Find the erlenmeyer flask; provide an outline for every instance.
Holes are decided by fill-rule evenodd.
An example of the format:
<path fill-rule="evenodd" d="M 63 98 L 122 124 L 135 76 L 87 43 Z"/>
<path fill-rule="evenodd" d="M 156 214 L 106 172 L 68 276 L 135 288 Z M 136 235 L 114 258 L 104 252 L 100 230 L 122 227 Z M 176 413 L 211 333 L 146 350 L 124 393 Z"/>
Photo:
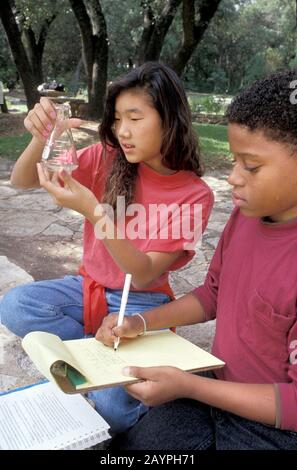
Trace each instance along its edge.
<path fill-rule="evenodd" d="M 69 172 L 72 171 L 78 167 L 78 160 L 71 130 L 66 128 L 66 120 L 70 118 L 70 105 L 62 103 L 64 104 L 55 104 L 55 107 L 57 115 L 54 128 L 46 142 L 42 155 L 42 163 L 49 171 L 59 171 L 60 169 L 64 169 Z"/>

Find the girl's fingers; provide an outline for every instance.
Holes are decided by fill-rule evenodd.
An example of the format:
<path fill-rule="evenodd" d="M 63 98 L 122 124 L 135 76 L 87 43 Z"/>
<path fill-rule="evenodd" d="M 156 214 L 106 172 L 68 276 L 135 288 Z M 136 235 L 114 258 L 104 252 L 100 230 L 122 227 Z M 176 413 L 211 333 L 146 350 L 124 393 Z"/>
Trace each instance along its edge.
<path fill-rule="evenodd" d="M 82 122 L 82 120 L 78 118 L 70 118 L 68 121 L 68 127 L 71 128 L 76 128 L 81 126 Z"/>
<path fill-rule="evenodd" d="M 48 133 L 53 129 L 55 121 L 55 118 L 51 118 L 47 113 L 40 103 L 37 103 L 34 108 L 35 114 L 41 123 L 45 131 Z"/>
<path fill-rule="evenodd" d="M 54 106 L 52 102 L 48 98 L 44 97 L 42 97 L 40 101 L 40 105 L 41 105 L 49 120 L 52 121 L 56 119 L 56 111 Z"/>
<path fill-rule="evenodd" d="M 50 181 L 51 179 L 51 177 L 52 173 L 50 172 L 49 171 L 46 166 L 46 165 L 41 164 L 42 170 L 45 177 L 46 181 Z"/>
<path fill-rule="evenodd" d="M 41 163 L 37 163 L 37 171 L 39 179 L 41 186 L 47 181 L 49 180 L 49 176 L 47 171 Z"/>
<path fill-rule="evenodd" d="M 51 181 L 55 186 L 60 188 L 61 186 L 59 179 L 59 177 L 58 172 L 54 172 L 52 175 Z"/>
<path fill-rule="evenodd" d="M 48 170 L 45 165 L 41 163 L 37 163 L 37 170 L 40 183 L 40 185 L 49 191 L 54 189 L 54 184 L 52 184 L 52 179 L 53 173 L 48 171 Z"/>
<path fill-rule="evenodd" d="M 44 142 L 49 136 L 54 127 L 57 114 L 55 108 L 53 104 L 48 98 L 42 97 L 39 104 L 38 102 L 31 111 L 30 110 L 27 116 L 24 121 L 25 128 L 34 136 L 40 140 Z M 81 119 L 76 118 L 72 118 L 62 123 L 61 132 L 66 128 L 75 128 L 79 127 L 82 123 Z"/>
<path fill-rule="evenodd" d="M 45 143 L 47 138 L 47 136 L 46 136 L 36 128 L 30 118 L 25 118 L 24 123 L 25 128 L 29 131 L 32 135 L 40 140 Z"/>
<path fill-rule="evenodd" d="M 34 135 L 43 137 L 45 139 L 47 138 L 50 132 L 50 129 L 46 129 L 46 125 L 45 127 L 42 122 L 39 118 L 37 114 L 32 110 L 28 113 L 28 115 L 25 119 L 24 124 L 27 130 L 33 134 Z"/>
<path fill-rule="evenodd" d="M 61 187 L 58 181 L 58 173 L 49 173 L 46 167 L 40 163 L 37 163 L 37 170 L 40 184 L 52 197 L 55 204 L 59 206 L 63 205 L 63 201 L 65 198 L 65 189 Z"/>
<path fill-rule="evenodd" d="M 37 103 L 32 110 L 30 110 L 27 116 L 24 121 L 24 125 L 29 132 L 40 139 L 44 140 L 48 137 L 54 126 L 55 121 L 56 117 L 56 112 L 54 107 L 52 103 L 46 98 L 41 98 L 40 103 Z"/>

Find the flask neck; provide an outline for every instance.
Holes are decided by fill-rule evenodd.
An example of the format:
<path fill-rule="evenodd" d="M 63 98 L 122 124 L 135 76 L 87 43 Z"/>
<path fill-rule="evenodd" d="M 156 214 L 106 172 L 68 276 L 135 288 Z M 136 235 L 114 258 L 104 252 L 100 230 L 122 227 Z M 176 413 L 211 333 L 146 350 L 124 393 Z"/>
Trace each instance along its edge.
<path fill-rule="evenodd" d="M 64 104 L 59 104 L 55 105 L 55 107 L 57 114 L 57 120 L 62 121 L 70 118 L 70 106 L 67 104 L 62 103 Z"/>

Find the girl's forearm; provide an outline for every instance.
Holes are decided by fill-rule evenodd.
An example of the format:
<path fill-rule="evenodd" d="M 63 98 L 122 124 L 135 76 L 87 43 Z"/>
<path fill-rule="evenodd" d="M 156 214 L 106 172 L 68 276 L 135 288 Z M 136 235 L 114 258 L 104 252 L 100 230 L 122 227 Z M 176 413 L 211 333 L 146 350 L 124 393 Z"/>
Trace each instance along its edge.
<path fill-rule="evenodd" d="M 146 287 L 151 282 L 152 282 L 155 276 L 152 272 L 152 260 L 147 254 L 135 248 L 129 240 L 123 240 L 115 238 L 105 238 L 103 242 L 111 255 L 119 267 L 123 272 L 132 274 L 132 282 L 135 287 L 140 289 Z"/>
<path fill-rule="evenodd" d="M 167 268 L 171 264 L 176 260 L 180 253 L 175 253 L 168 254 L 168 258 L 164 255 L 162 261 L 154 259 L 148 254 L 143 252 L 137 248 L 127 239 L 121 234 L 111 218 L 108 217 L 101 205 L 97 203 L 97 205 L 89 205 L 88 212 L 85 216 L 94 226 L 95 236 L 103 242 L 114 260 L 123 272 L 132 274 L 132 282 L 134 286 L 139 289 L 147 287 L 152 281 L 160 276 Z"/>
<path fill-rule="evenodd" d="M 31 141 L 19 158 L 16 162 L 12 171 L 10 179 L 12 185 L 21 189 L 26 189 L 40 186 L 36 165 L 41 159 L 44 144 L 34 137 L 33 137 Z"/>
<path fill-rule="evenodd" d="M 188 398 L 200 401 L 207 404 L 224 410 L 240 416 L 244 418 L 275 426 L 276 422 L 276 407 L 275 386 L 272 384 L 251 384 L 231 382 L 219 380 L 188 374 L 188 379 L 185 386 L 186 390 L 183 395 Z"/>

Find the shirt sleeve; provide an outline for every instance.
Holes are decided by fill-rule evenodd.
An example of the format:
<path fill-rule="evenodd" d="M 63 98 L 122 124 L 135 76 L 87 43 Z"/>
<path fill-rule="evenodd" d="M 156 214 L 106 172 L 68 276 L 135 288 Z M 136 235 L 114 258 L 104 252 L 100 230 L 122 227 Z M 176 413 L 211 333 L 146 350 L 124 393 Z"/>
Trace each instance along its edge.
<path fill-rule="evenodd" d="M 168 222 L 168 218 L 166 218 L 166 223 L 158 229 L 158 233 L 151 237 L 148 251 L 165 252 L 174 252 L 182 250 L 183 254 L 168 268 L 168 271 L 174 271 L 186 265 L 195 255 L 195 248 L 198 242 L 201 241 L 201 237 L 206 228 L 213 205 L 214 201 L 213 193 L 209 187 L 205 186 L 201 192 L 198 200 L 184 207 L 181 212 L 173 213 Z"/>
<path fill-rule="evenodd" d="M 203 307 L 206 321 L 212 320 L 216 318 L 217 305 L 217 301 L 223 257 L 224 248 L 230 239 L 230 232 L 232 232 L 233 226 L 233 220 L 236 215 L 236 210 L 231 216 L 223 231 L 217 247 L 215 251 L 206 276 L 204 284 L 191 291 L 198 299 L 201 303 Z"/>
<path fill-rule="evenodd" d="M 276 422 L 280 422 L 280 429 L 286 430 L 297 431 L 297 319 L 291 328 L 288 335 L 288 347 L 289 361 L 288 376 L 291 382 L 287 383 L 278 383 L 277 385 L 279 393 L 279 406 L 277 406 L 277 417 Z"/>

